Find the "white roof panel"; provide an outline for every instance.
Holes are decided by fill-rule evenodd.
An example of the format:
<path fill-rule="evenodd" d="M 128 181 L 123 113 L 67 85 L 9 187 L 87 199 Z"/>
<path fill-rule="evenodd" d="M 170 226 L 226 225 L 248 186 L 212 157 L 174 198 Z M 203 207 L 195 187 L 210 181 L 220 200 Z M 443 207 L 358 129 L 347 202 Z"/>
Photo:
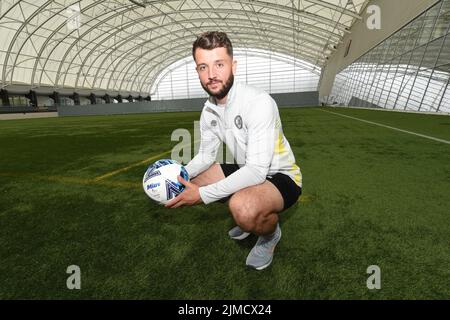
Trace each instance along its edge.
<path fill-rule="evenodd" d="M 276 1 L 260 0 L 111 0 L 106 1 L 86 0 L 1 0 L 0 5 L 0 86 L 5 87 L 15 84 L 28 85 L 32 88 L 40 87 L 69 88 L 76 90 L 104 90 L 110 92 L 131 92 L 149 94 L 141 91 L 149 87 L 166 67 L 179 60 L 191 55 L 192 43 L 199 33 L 214 30 L 227 32 L 235 47 L 243 49 L 262 49 L 304 60 L 320 68 L 356 20 L 361 19 L 360 14 L 369 0 L 280 0 Z"/>

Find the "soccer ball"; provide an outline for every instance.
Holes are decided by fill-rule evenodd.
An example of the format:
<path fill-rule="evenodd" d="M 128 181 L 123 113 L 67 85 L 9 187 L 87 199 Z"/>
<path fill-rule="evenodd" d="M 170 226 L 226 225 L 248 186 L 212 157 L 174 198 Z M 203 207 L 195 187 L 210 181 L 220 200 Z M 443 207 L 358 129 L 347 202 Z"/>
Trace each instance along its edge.
<path fill-rule="evenodd" d="M 166 204 L 171 199 L 175 197 L 182 192 L 186 188 L 178 181 L 177 176 L 180 176 L 187 181 L 189 181 L 189 176 L 184 166 L 173 160 L 169 159 L 161 159 L 149 166 L 143 178 L 143 188 L 148 197 L 161 204 Z"/>

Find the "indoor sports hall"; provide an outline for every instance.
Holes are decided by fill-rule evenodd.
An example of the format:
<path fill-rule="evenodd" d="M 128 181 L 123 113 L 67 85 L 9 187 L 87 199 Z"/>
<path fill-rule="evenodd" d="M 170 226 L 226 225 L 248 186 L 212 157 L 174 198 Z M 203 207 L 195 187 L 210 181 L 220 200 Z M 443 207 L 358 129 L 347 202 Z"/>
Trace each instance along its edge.
<path fill-rule="evenodd" d="M 412 299 L 448 299 L 450 295 L 450 218 L 450 0 L 106 0 L 1 0 L 0 5 L 0 299 L 147 299 L 254 300 L 355 299 L 369 300 Z M 199 120 L 208 96 L 199 79 L 199 70 L 193 57 L 193 43 L 198 35 L 208 31 L 225 32 L 233 43 L 233 58 L 237 63 L 235 80 L 267 92 L 278 107 L 283 131 L 302 174 L 302 194 L 293 206 L 278 215 L 284 235 L 275 250 L 272 265 L 260 271 L 246 267 L 245 259 L 258 238 L 253 234 L 241 242 L 230 239 L 226 232 L 235 225 L 227 203 L 219 202 L 169 209 L 149 198 L 143 189 L 143 176 L 150 165 L 159 159 L 175 159 L 185 166 L 199 150 Z M 225 143 L 217 154 L 217 163 L 234 162 Z"/>

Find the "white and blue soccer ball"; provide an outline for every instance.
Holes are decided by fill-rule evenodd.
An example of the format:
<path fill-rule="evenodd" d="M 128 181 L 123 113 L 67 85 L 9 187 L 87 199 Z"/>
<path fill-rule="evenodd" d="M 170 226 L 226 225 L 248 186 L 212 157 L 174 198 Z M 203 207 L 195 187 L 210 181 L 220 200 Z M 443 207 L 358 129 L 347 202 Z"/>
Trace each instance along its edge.
<path fill-rule="evenodd" d="M 184 166 L 178 163 L 177 161 L 169 159 L 161 159 L 149 166 L 143 178 L 143 188 L 148 197 L 161 204 L 165 204 L 170 200 L 182 192 L 186 188 L 178 181 L 177 176 L 180 176 L 187 181 L 189 181 L 189 176 Z"/>

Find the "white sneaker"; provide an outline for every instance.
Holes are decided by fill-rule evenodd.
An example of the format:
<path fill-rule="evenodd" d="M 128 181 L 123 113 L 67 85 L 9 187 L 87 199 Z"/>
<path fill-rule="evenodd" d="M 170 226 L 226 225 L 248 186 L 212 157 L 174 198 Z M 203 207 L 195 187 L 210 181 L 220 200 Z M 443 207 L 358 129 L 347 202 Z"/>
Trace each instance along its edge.
<path fill-rule="evenodd" d="M 277 227 L 274 233 L 270 236 L 260 236 L 256 244 L 252 249 L 249 254 L 246 261 L 246 265 L 253 268 L 257 270 L 262 270 L 266 268 L 272 263 L 274 250 L 277 244 L 281 238 L 281 229 L 277 223 Z"/>

